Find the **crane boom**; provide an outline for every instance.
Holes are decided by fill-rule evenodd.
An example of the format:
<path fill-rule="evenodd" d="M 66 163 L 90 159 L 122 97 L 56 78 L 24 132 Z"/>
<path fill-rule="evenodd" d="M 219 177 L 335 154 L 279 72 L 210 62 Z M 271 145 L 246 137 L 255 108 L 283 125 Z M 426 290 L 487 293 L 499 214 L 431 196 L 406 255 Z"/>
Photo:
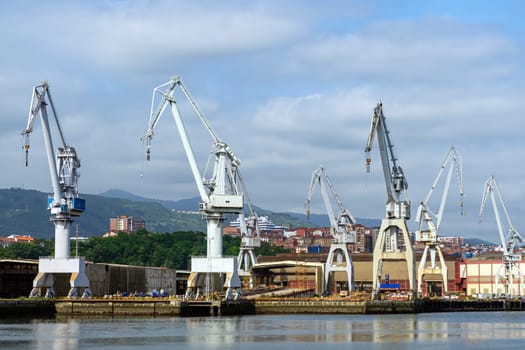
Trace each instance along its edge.
<path fill-rule="evenodd" d="M 494 176 L 492 176 L 486 181 L 479 215 L 479 221 L 481 222 L 482 215 L 485 207 L 487 198 L 490 196 L 493 207 L 498 229 L 500 240 L 505 254 L 512 254 L 516 244 L 523 241 L 523 239 L 513 225 L 509 215 L 504 201 Z M 496 199 L 494 192 L 495 192 L 504 213 L 508 226 L 509 234 L 505 238 L 504 227 L 500 217 Z"/>
<path fill-rule="evenodd" d="M 26 128 L 21 132 L 25 139 L 25 145 L 24 145 L 26 161 L 26 168 L 28 165 L 28 155 L 30 147 L 29 137 L 33 130 L 33 125 L 36 117 L 40 112 L 42 124 L 44 140 L 53 192 L 53 203 L 58 204 L 62 196 L 59 184 L 59 174 L 57 174 L 56 158 L 54 152 L 53 143 L 46 106 L 50 105 L 52 109 L 53 115 L 60 138 L 61 144 L 65 148 L 66 144 L 59 121 L 56 115 L 56 111 L 49 91 L 48 83 L 44 81 L 42 84 L 34 87 L 31 102 L 27 124 Z"/>
<path fill-rule="evenodd" d="M 323 166 L 321 166 L 313 172 L 305 205 L 307 216 L 309 216 L 310 210 L 310 203 L 315 190 L 316 185 L 319 185 L 321 192 L 325 208 L 330 222 L 332 235 L 338 243 L 341 242 L 346 242 L 350 243 L 355 241 L 355 234 L 353 231 L 353 225 L 355 224 L 355 220 L 353 216 L 345 207 L 332 182 L 326 172 Z M 326 188 L 327 184 L 339 208 L 339 213 L 337 216 L 335 213 Z"/>
<path fill-rule="evenodd" d="M 170 81 L 160 85 L 154 89 L 152 100 L 152 104 L 149 125 L 147 131 L 141 140 L 146 140 L 147 146 L 147 160 L 150 160 L 151 150 L 151 141 L 154 135 L 154 130 L 168 103 L 170 104 L 172 113 L 174 119 L 196 184 L 200 195 L 203 206 L 207 206 L 215 199 L 221 201 L 218 196 L 224 195 L 226 181 L 232 187 L 236 187 L 232 168 L 240 166 L 240 160 L 233 152 L 228 145 L 220 140 L 215 133 L 185 87 L 180 77 L 176 76 Z M 194 109 L 199 118 L 211 136 L 213 140 L 217 155 L 215 169 L 212 179 L 206 181 L 198 168 L 196 159 L 183 121 L 180 115 L 175 98 L 173 96 L 176 87 L 179 87 Z M 154 108 L 155 104 L 155 99 L 157 95 L 162 95 L 162 100 L 156 109 Z M 228 168 L 228 179 L 223 178 L 225 173 L 215 170 Z M 220 153 L 226 156 L 218 156 Z M 234 188 L 235 193 L 239 190 Z M 168 87 L 165 91 L 161 89 Z"/>
<path fill-rule="evenodd" d="M 445 205 L 448 195 L 451 179 L 452 171 L 456 169 L 457 180 L 459 189 L 461 214 L 462 216 L 464 204 L 463 200 L 464 194 L 462 178 L 462 164 L 461 157 L 453 145 L 441 165 L 440 169 L 425 199 L 419 205 L 415 221 L 419 223 L 419 228 L 421 229 L 425 220 L 427 223 L 431 222 L 436 231 L 439 230 L 443 215 Z M 444 184 L 444 188 L 441 199 L 439 208 L 437 214 L 435 214 L 428 208 L 428 203 L 434 191 L 437 186 L 443 172 L 448 165 L 449 167 L 446 179 Z M 433 222 L 435 218 L 435 223 Z"/>
<path fill-rule="evenodd" d="M 34 118 L 40 113 L 41 118 L 44 140 L 48 162 L 48 166 L 53 190 L 53 197 L 48 202 L 48 209 L 50 209 L 52 214 L 69 215 L 73 215 L 78 216 L 83 209 L 84 201 L 78 198 L 78 184 L 80 161 L 77 156 L 75 148 L 67 144 L 49 91 L 49 84 L 45 81 L 40 85 L 33 87 L 33 92 L 27 125 L 25 129 L 21 132 L 25 139 L 26 167 L 28 164 L 28 153 L 30 148 L 29 137 L 33 130 Z M 46 105 L 51 105 L 53 116 L 60 139 L 61 146 L 57 147 L 57 151 L 56 156 L 53 146 L 53 142 Z M 70 253 L 63 251 L 64 256 Z"/>
<path fill-rule="evenodd" d="M 408 185 L 402 169 L 397 163 L 397 159 L 394 153 L 394 148 L 389 135 L 390 133 L 386 125 L 386 119 L 383 113 L 382 104 L 380 101 L 375 108 L 367 143 L 365 147 L 367 172 L 369 172 L 371 162 L 370 151 L 372 150 L 373 140 L 377 137 L 381 159 L 386 190 L 386 207 L 387 217 L 394 218 L 410 218 L 410 203 L 407 201 L 401 201 L 400 197 L 408 187 Z"/>

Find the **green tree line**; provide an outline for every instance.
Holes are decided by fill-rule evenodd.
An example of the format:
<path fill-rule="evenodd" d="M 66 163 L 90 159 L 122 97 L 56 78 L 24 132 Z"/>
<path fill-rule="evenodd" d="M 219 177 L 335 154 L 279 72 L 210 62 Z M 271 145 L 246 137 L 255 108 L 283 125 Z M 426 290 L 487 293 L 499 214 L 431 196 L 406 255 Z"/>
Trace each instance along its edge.
<path fill-rule="evenodd" d="M 107 238 L 99 237 L 93 237 L 86 241 L 82 241 L 77 244 L 72 240 L 71 245 L 71 256 L 82 256 L 95 263 L 109 263 L 141 266 L 164 267 L 187 270 L 190 268 L 191 256 L 206 256 L 206 235 L 200 232 L 186 231 L 181 231 L 170 233 L 156 233 L 140 230 L 133 234 L 121 233 L 116 236 Z M 0 248 L 0 258 L 17 259 L 37 259 L 41 256 L 52 256 L 54 249 L 54 240 L 39 239 L 32 243 L 14 243 L 6 247 Z M 237 256 L 240 249 L 240 237 L 223 236 L 223 256 Z M 263 242 L 259 248 L 255 249 L 256 256 L 263 255 L 274 255 L 279 252 L 288 252 L 288 250 Z"/>

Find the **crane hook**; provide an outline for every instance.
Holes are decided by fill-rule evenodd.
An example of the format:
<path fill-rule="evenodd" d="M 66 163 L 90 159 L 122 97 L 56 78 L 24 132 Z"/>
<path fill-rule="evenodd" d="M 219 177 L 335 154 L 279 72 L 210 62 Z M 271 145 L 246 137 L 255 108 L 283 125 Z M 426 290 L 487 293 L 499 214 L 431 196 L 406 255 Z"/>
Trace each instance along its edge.
<path fill-rule="evenodd" d="M 27 142 L 24 146 L 25 152 L 25 166 L 28 167 L 28 153 L 30 146 Z"/>
<path fill-rule="evenodd" d="M 147 154 L 146 159 L 148 161 L 150 161 L 151 156 L 150 158 L 151 150 L 149 144 L 147 147 L 146 156 Z"/>
<path fill-rule="evenodd" d="M 371 159 L 369 153 L 367 153 L 366 158 L 366 167 L 367 173 L 370 173 L 370 169 Z"/>

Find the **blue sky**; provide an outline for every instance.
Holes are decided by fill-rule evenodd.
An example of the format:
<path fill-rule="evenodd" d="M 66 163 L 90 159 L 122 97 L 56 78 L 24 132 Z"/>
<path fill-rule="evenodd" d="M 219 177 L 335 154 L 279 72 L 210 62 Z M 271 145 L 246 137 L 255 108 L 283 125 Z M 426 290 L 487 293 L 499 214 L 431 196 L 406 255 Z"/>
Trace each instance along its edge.
<path fill-rule="evenodd" d="M 152 147 L 152 162 L 145 163 L 145 147 L 139 140 L 147 129 L 152 89 L 179 74 L 217 134 L 242 159 L 241 169 L 253 203 L 269 210 L 302 212 L 311 174 L 321 163 L 326 169 L 348 209 L 355 217 L 380 218 L 384 215 L 385 191 L 377 145 L 373 146 L 371 174 L 365 174 L 364 151 L 374 106 L 381 99 L 395 149 L 408 181 L 413 217 L 418 203 L 424 199 L 450 147 L 454 145 L 463 158 L 466 217 L 459 216 L 457 183 L 452 183 L 440 234 L 499 240 L 490 203 L 480 225 L 478 216 L 484 183 L 490 175 L 495 175 L 517 231 L 524 228 L 525 177 L 522 106 L 524 86 L 524 4 L 518 1 L 221 1 L 46 1 L 4 1 L 0 3 L 0 67 L 1 145 L 3 169 L 0 186 L 51 191 L 39 121 L 33 134 L 29 168 L 24 168 L 21 131 L 26 123 L 32 88 L 43 80 L 48 80 L 68 142 L 76 147 L 82 161 L 80 191 L 94 194 L 117 188 L 148 197 L 177 200 L 197 196 L 197 191 L 171 116 L 167 112 L 158 125 Z M 181 101 L 181 109 L 201 170 L 205 165 L 212 142 L 189 107 Z M 320 196 L 311 204 L 314 212 L 324 212 Z M 442 186 L 432 195 L 439 201 Z M 438 204 L 429 203 L 436 212 Z"/>

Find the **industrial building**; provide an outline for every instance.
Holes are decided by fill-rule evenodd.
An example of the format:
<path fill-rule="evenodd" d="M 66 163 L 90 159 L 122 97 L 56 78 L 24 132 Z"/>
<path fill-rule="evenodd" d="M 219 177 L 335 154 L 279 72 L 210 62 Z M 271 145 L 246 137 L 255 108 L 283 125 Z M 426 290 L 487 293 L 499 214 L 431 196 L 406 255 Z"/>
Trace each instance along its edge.
<path fill-rule="evenodd" d="M 94 297 L 126 293 L 133 294 L 145 294 L 149 292 L 163 290 L 169 295 L 184 295 L 189 272 L 160 267 L 149 267 L 96 263 L 86 263 L 86 273 L 90 281 L 90 287 Z M 23 296 L 28 296 L 32 288 L 32 282 L 38 272 L 38 260 L 22 260 L 0 259 L 0 298 L 13 298 Z M 70 287 L 69 274 L 55 274 L 55 287 L 57 296 L 66 296 Z"/>
<path fill-rule="evenodd" d="M 501 295 L 505 293 L 504 279 L 502 279 L 496 284 L 496 275 L 503 267 L 501 257 L 489 256 L 488 259 L 466 259 L 459 264 L 459 271 L 456 271 L 462 282 L 461 289 L 465 291 L 466 295 L 484 297 L 492 295 Z M 521 259 L 517 264 L 521 276 L 511 276 L 512 285 L 509 285 L 508 294 L 514 296 L 525 296 L 525 289 L 523 285 L 523 275 L 525 272 L 525 261 Z"/>
<path fill-rule="evenodd" d="M 281 254 L 274 257 L 259 257 L 257 265 L 253 267 L 256 283 L 260 285 L 268 286 L 272 285 L 289 288 L 312 289 L 315 294 L 321 295 L 325 287 L 323 284 L 324 266 L 326 259 L 326 254 Z M 499 295 L 503 292 L 503 282 L 496 288 L 495 274 L 502 265 L 502 260 L 495 257 L 485 260 L 479 258 L 461 259 L 456 256 L 445 256 L 445 262 L 448 269 L 448 290 L 450 295 L 475 296 L 482 294 L 486 296 Z M 405 261 L 386 261 L 383 267 L 382 286 L 384 290 L 399 291 L 409 291 L 409 285 Z M 372 291 L 372 273 L 373 255 L 366 254 L 351 254 L 354 267 L 354 282 L 356 291 Z M 423 297 L 444 295 L 441 275 L 426 274 L 423 278 Z M 345 273 L 336 271 L 332 284 L 326 288 L 336 295 L 347 289 L 347 281 Z M 522 285 L 520 290 L 520 281 L 516 278 L 512 295 L 525 295 L 525 290 Z M 523 259 L 519 264 L 521 271 L 525 273 L 525 263 Z M 421 253 L 416 253 L 416 260 L 421 257 Z"/>
<path fill-rule="evenodd" d="M 92 291 L 94 296 L 114 295 L 120 293 L 141 293 L 164 290 L 170 295 L 184 295 L 189 272 L 164 268 L 133 266 L 113 264 L 88 263 L 86 269 Z M 276 256 L 260 256 L 257 263 L 252 270 L 256 286 L 276 286 L 287 289 L 310 289 L 313 294 L 321 295 L 325 289 L 324 274 L 326 254 L 280 254 Z M 485 297 L 503 294 L 503 280 L 496 287 L 495 276 L 497 271 L 502 265 L 501 257 L 492 255 L 485 259 L 478 257 L 467 259 L 459 259 L 453 256 L 445 256 L 448 272 L 448 290 L 451 295 Z M 0 298 L 10 298 L 27 296 L 32 287 L 32 282 L 38 271 L 38 260 L 21 260 L 1 259 L 0 264 Z M 382 277 L 383 287 L 396 291 L 405 291 L 409 288 L 406 264 L 402 261 L 389 261 L 383 268 L 384 273 Z M 372 254 L 358 253 L 352 255 L 354 270 L 355 291 L 370 291 L 372 287 Z M 443 294 L 442 280 L 440 275 L 425 275 L 423 283 L 423 297 Z M 337 296 L 349 287 L 345 272 L 335 272 L 334 277 L 327 289 Z M 69 287 L 69 274 L 57 274 L 55 286 L 58 295 L 66 295 Z M 525 289 L 517 277 L 513 282 L 512 295 L 525 295 Z M 522 272 L 525 272 L 525 261 L 521 260 L 518 264 Z M 421 256 L 417 252 L 416 259 Z"/>

